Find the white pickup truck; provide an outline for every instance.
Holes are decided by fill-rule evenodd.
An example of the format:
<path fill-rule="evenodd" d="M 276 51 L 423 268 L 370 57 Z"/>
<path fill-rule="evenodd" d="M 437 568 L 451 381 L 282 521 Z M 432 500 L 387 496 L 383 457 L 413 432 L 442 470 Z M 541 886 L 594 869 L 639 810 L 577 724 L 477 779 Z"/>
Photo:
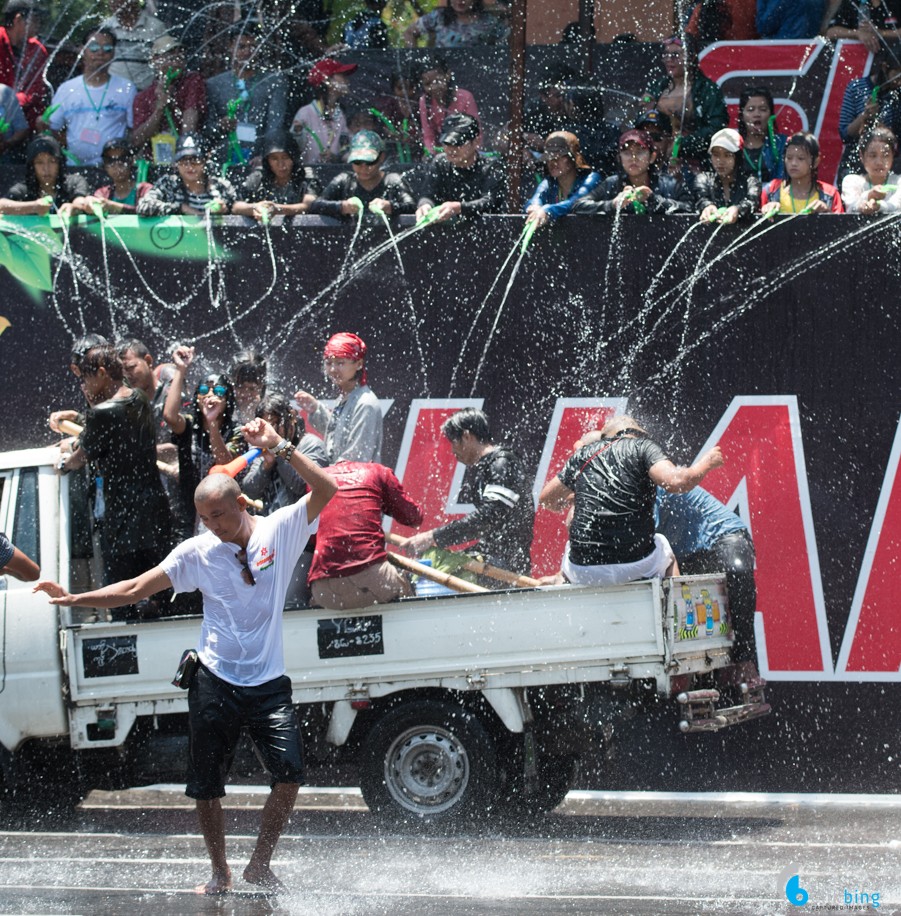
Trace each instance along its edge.
<path fill-rule="evenodd" d="M 317 608 L 284 611 L 286 661 L 304 731 L 309 763 L 338 759 L 355 767 L 366 802 L 376 816 L 389 820 L 444 825 L 504 809 L 533 813 L 552 809 L 570 789 L 579 758 L 603 744 L 604 726 L 619 698 L 649 693 L 673 701 L 673 725 L 685 731 L 713 730 L 768 713 L 761 682 L 753 670 L 731 666 L 728 600 L 722 577 L 689 577 L 664 581 L 642 581 L 615 588 L 561 587 L 409 599 L 335 619 Z M 107 623 L 104 615 L 53 607 L 28 584 L 0 576 L 0 764 L 8 784 L 47 759 L 75 761 L 88 786 L 133 779 L 135 771 L 153 775 L 161 741 L 186 732 L 187 694 L 170 683 L 182 652 L 197 643 L 198 617 L 176 617 L 138 623 Z M 69 584 L 68 481 L 54 471 L 54 448 L 0 454 L 0 526 L 22 550 L 40 562 L 43 576 Z M 733 704 L 718 708 L 721 688 L 733 693 Z"/>

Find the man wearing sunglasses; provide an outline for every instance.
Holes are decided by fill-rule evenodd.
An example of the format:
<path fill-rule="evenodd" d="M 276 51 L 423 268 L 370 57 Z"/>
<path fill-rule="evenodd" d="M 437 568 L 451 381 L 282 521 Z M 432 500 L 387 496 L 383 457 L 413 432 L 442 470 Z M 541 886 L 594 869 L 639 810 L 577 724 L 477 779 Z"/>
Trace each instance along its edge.
<path fill-rule="evenodd" d="M 291 813 L 303 775 L 300 735 L 291 700 L 291 681 L 285 673 L 282 624 L 282 611 L 294 568 L 310 535 L 316 532 L 319 514 L 337 490 L 333 479 L 261 419 L 253 419 L 241 429 L 249 446 L 265 448 L 287 463 L 309 484 L 310 494 L 264 518 L 249 515 L 239 487 L 228 475 L 208 475 L 195 490 L 195 506 L 208 531 L 181 544 L 158 565 L 137 577 L 77 596 L 67 593 L 59 584 L 42 580 L 34 589 L 47 593 L 56 606 L 119 607 L 172 587 L 178 592 L 199 590 L 203 597 L 203 620 L 198 651 L 200 663 L 189 685 L 190 743 L 187 794 L 196 800 L 198 816 L 212 865 L 212 878 L 195 889 L 198 894 L 219 895 L 231 889 L 232 879 L 225 852 L 225 822 L 220 800 L 225 795 L 224 780 L 243 726 L 247 729 L 272 778 L 273 789 L 264 807 L 258 841 L 242 877 L 272 893 L 283 889 L 270 867 L 271 856 Z"/>
<path fill-rule="evenodd" d="M 116 50 L 116 39 L 114 33 L 100 28 L 87 33 L 81 52 L 83 71 L 82 75 L 62 83 L 53 96 L 51 107 L 58 106 L 49 117 L 49 127 L 66 151 L 71 164 L 83 166 L 101 166 L 103 146 L 110 140 L 126 136 L 133 125 L 133 105 L 136 94 L 135 85 L 108 72 Z"/>

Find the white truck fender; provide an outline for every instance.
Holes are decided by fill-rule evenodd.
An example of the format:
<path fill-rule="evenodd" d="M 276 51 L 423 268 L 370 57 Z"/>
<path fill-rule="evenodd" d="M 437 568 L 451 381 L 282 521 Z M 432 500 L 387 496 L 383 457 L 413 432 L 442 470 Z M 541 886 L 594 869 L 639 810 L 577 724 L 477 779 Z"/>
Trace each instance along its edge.
<path fill-rule="evenodd" d="M 531 712 L 525 701 L 524 693 L 510 688 L 482 688 L 481 693 L 497 714 L 506 728 L 513 733 L 523 733 L 526 721 L 531 721 Z"/>
<path fill-rule="evenodd" d="M 357 710 L 353 709 L 350 700 L 342 699 L 334 702 L 329 721 L 326 737 L 327 742 L 335 746 L 341 746 L 346 742 L 356 718 Z"/>

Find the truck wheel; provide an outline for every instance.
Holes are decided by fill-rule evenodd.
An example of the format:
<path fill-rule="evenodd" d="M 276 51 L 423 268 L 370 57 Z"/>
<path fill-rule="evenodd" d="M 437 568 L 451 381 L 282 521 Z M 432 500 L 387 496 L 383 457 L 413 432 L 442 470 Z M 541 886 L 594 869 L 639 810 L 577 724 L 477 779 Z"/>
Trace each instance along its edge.
<path fill-rule="evenodd" d="M 499 788 L 494 742 L 480 721 L 471 713 L 458 706 L 438 701 L 420 700 L 397 707 L 386 714 L 371 730 L 362 747 L 361 789 L 364 799 L 376 818 L 394 824 L 449 826 L 477 821 L 492 812 Z"/>
<path fill-rule="evenodd" d="M 550 812 L 564 800 L 575 780 L 577 765 L 577 758 L 571 755 L 545 756 L 540 758 L 538 764 L 537 784 L 533 786 L 531 792 L 527 792 L 520 754 L 516 754 L 508 770 L 508 776 L 501 798 L 505 816 L 512 818 L 532 818 Z"/>

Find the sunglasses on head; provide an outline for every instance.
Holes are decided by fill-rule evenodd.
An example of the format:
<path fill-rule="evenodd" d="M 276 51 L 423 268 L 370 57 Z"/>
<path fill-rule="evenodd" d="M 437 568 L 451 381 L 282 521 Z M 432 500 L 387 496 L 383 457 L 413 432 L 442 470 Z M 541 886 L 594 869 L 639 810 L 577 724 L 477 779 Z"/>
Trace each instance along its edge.
<path fill-rule="evenodd" d="M 226 396 L 228 390 L 226 386 L 222 385 L 216 385 L 212 387 L 207 383 L 203 383 L 198 386 L 198 393 L 201 395 L 205 395 L 209 394 L 211 390 L 215 396 L 222 398 Z"/>
<path fill-rule="evenodd" d="M 246 550 L 241 550 L 236 555 L 236 559 L 242 567 L 241 573 L 243 582 L 251 586 L 255 586 L 255 580 L 247 561 L 247 555 Z"/>
<path fill-rule="evenodd" d="M 101 44 L 95 41 L 94 41 L 87 44 L 87 49 L 93 53 L 104 53 L 106 54 L 113 53 L 115 49 L 115 45 L 111 44 Z"/>

